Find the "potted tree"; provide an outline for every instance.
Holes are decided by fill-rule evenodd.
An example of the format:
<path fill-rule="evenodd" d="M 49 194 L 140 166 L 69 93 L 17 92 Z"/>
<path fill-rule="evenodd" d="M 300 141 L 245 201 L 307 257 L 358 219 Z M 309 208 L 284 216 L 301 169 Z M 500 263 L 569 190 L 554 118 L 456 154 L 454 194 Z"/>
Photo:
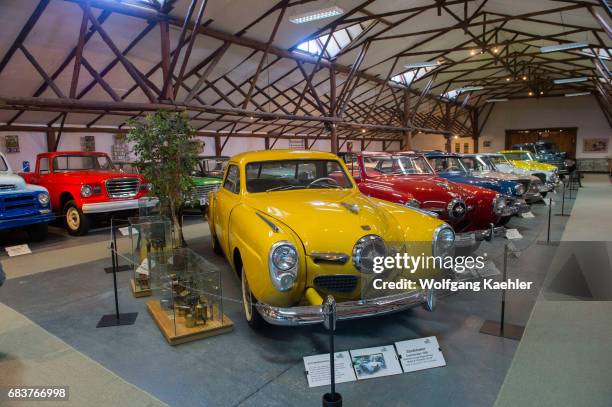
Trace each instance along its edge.
<path fill-rule="evenodd" d="M 177 241 L 183 246 L 185 245 L 182 228 L 182 209 L 185 199 L 191 192 L 194 186 L 190 173 L 196 164 L 199 151 L 195 146 L 199 145 L 195 139 L 195 132 L 190 125 L 187 115 L 175 112 L 159 111 L 148 115 L 142 119 L 136 119 L 129 122 L 131 129 L 128 134 L 128 139 L 133 145 L 133 151 L 137 157 L 136 164 L 144 176 L 152 184 L 152 192 L 160 201 L 160 208 L 161 214 L 170 218 L 174 226 Z"/>

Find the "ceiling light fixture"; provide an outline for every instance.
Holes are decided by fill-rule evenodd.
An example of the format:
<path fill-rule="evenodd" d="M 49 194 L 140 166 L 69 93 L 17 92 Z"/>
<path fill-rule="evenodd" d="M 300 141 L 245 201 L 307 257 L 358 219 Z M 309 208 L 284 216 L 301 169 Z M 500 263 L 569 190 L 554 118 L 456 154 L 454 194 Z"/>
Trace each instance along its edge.
<path fill-rule="evenodd" d="M 506 79 L 507 82 L 511 81 L 511 79 L 512 78 L 508 77 Z"/>
<path fill-rule="evenodd" d="M 566 44 L 561 44 L 549 46 L 541 47 L 540 50 L 541 53 L 548 53 L 552 52 L 569 50 L 574 49 L 587 48 L 589 45 L 585 43 L 564 43 Z"/>
<path fill-rule="evenodd" d="M 495 46 L 492 50 L 493 53 L 497 54 L 499 51 L 500 50 L 496 47 Z"/>
<path fill-rule="evenodd" d="M 524 81 L 528 79 L 527 76 L 523 76 L 522 79 L 523 81 L 524 79 Z"/>
<path fill-rule="evenodd" d="M 422 62 L 418 62 L 406 64 L 403 66 L 408 69 L 425 68 L 430 67 L 434 67 L 438 66 L 442 64 L 442 63 L 443 62 L 435 60 L 437 61 Z"/>
<path fill-rule="evenodd" d="M 562 84 L 573 83 L 584 82 L 588 80 L 588 78 L 586 77 L 577 77 L 575 78 L 571 78 L 559 79 L 553 80 L 554 84 Z"/>
<path fill-rule="evenodd" d="M 544 91 L 540 91 L 539 93 L 540 95 L 544 95 Z"/>
<path fill-rule="evenodd" d="M 584 96 L 589 95 L 592 93 L 590 92 L 577 92 L 575 93 L 567 93 L 563 96 L 568 97 Z"/>
<path fill-rule="evenodd" d="M 529 96 L 533 96 L 533 92 L 531 90 L 528 94 Z"/>
<path fill-rule="evenodd" d="M 506 102 L 510 100 L 507 98 L 490 98 L 485 101 L 485 103 L 491 103 L 502 102 Z"/>
<path fill-rule="evenodd" d="M 309 12 L 293 16 L 288 19 L 295 24 L 301 24 L 319 20 L 328 18 L 333 17 L 344 14 L 344 10 L 338 6 L 334 6 L 328 8 L 316 10 Z"/>
<path fill-rule="evenodd" d="M 476 55 L 477 51 L 475 50 L 470 50 L 470 55 L 472 56 Z"/>

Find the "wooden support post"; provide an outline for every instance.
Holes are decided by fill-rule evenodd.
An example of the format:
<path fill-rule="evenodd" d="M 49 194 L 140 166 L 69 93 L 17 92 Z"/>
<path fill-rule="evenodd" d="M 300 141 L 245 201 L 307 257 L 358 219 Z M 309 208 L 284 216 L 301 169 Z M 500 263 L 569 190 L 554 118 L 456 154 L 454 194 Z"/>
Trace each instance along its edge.
<path fill-rule="evenodd" d="M 360 151 L 364 151 L 365 149 L 365 140 L 361 139 L 360 142 Z"/>
<path fill-rule="evenodd" d="M 446 135 L 445 138 L 446 138 L 445 149 L 446 152 L 451 153 L 452 151 L 452 136 Z"/>
<path fill-rule="evenodd" d="M 334 116 L 336 110 L 337 104 L 336 89 L 336 74 L 335 69 L 332 65 L 329 69 L 330 77 L 330 89 L 329 93 L 330 99 L 330 116 Z M 330 133 L 331 151 L 332 153 L 337 154 L 339 149 L 337 133 L 335 124 L 332 123 L 329 125 L 331 134 Z"/>
<path fill-rule="evenodd" d="M 217 132 L 214 136 L 215 154 L 216 156 L 220 156 L 222 152 L 222 148 L 221 143 L 220 136 Z"/>
<path fill-rule="evenodd" d="M 406 127 L 410 126 L 409 118 L 410 108 L 410 101 L 409 97 L 410 95 L 407 89 L 404 89 L 403 96 L 404 96 L 403 105 L 403 113 L 402 117 L 403 121 L 402 125 Z M 408 130 L 404 130 L 402 133 L 403 137 L 401 145 L 401 149 L 406 151 L 408 150 L 412 150 L 412 131 Z"/>
<path fill-rule="evenodd" d="M 160 29 L 161 51 L 161 65 L 163 82 L 167 84 L 170 80 L 170 62 L 171 58 L 170 53 L 170 42 L 169 25 L 167 21 L 160 21 L 159 24 Z M 162 94 L 160 99 L 166 99 L 167 94 Z"/>
<path fill-rule="evenodd" d="M 266 150 L 269 150 L 270 148 L 270 139 L 269 137 L 265 137 L 264 140 L 264 145 Z"/>
<path fill-rule="evenodd" d="M 474 148 L 473 146 L 474 153 L 478 153 L 479 151 L 479 128 L 478 124 L 479 118 L 478 110 L 474 109 L 472 113 L 472 132 L 473 142 Z"/>
<path fill-rule="evenodd" d="M 54 130 L 49 130 L 46 132 L 47 150 L 49 152 L 55 152 L 56 139 Z"/>

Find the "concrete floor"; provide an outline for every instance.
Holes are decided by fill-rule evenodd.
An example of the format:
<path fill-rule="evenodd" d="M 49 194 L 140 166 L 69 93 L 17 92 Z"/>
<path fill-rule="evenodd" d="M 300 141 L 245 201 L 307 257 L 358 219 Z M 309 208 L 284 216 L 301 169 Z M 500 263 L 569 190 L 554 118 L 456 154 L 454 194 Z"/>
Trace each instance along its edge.
<path fill-rule="evenodd" d="M 170 348 L 145 310 L 144 299 L 133 299 L 127 287 L 129 273 L 120 273 L 119 278 L 121 312 L 138 311 L 139 315 L 135 326 L 95 329 L 96 324 L 101 315 L 113 311 L 112 280 L 102 269 L 110 264 L 105 238 L 101 232 L 98 237 L 91 236 L 85 245 L 65 247 L 62 255 L 69 266 L 49 270 L 48 265 L 58 257 L 58 250 L 45 250 L 44 244 L 30 257 L 28 271 L 19 273 L 19 259 L 3 259 L 10 278 L 0 292 L 0 301 L 24 315 L 38 325 L 122 378 L 169 405 L 236 406 L 310 406 L 319 404 L 323 388 L 308 389 L 303 369 L 302 356 L 327 352 L 327 336 L 322 327 L 287 328 L 273 327 L 261 333 L 252 332 L 243 320 L 241 304 L 228 300 L 224 305 L 226 314 L 236 323 L 232 333 Z M 494 403 L 517 346 L 515 341 L 479 334 L 483 320 L 499 318 L 500 294 L 493 292 L 466 292 L 442 298 L 434 314 L 418 309 L 385 317 L 341 323 L 338 329 L 336 347 L 342 350 L 389 344 L 395 341 L 435 335 L 442 346 L 447 367 L 358 382 L 341 384 L 338 388 L 348 406 L 384 405 L 389 406 L 490 406 Z M 547 266 L 558 246 L 537 244 L 545 238 L 547 206 L 534 204 L 535 219 L 514 219 L 509 226 L 518 228 L 525 238 L 514 243 L 521 256 L 510 258 L 508 276 L 533 280 L 539 286 L 544 279 Z M 188 228 L 188 244 L 222 270 L 224 295 L 236 301 L 240 298 L 239 283 L 224 260 L 212 254 L 207 226 L 194 220 Z M 507 322 L 526 324 L 538 293 L 537 289 L 507 296 Z M 480 251 L 488 254 L 501 270 L 501 256 L 505 239 L 481 245 Z M 560 240 L 567 218 L 552 216 L 551 240 Z M 70 252 L 92 260 L 72 265 Z"/>

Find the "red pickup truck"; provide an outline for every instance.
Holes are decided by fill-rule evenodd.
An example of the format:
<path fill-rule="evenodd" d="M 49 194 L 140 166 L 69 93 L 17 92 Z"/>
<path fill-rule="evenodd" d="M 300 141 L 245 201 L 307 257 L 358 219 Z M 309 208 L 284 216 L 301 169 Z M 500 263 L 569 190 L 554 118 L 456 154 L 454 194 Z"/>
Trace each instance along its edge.
<path fill-rule="evenodd" d="M 142 175 L 125 173 L 115 170 L 108 155 L 100 152 L 65 151 L 38 154 L 34 173 L 26 173 L 22 174 L 28 183 L 40 185 L 48 189 L 52 206 L 58 215 L 65 215 L 65 224 L 68 231 L 71 235 L 85 235 L 89 230 L 93 216 L 122 211 L 132 211 L 138 209 L 139 203 L 139 198 L 146 196 L 150 189 L 150 184 L 146 183 Z M 155 204 L 151 201 L 149 205 Z"/>

